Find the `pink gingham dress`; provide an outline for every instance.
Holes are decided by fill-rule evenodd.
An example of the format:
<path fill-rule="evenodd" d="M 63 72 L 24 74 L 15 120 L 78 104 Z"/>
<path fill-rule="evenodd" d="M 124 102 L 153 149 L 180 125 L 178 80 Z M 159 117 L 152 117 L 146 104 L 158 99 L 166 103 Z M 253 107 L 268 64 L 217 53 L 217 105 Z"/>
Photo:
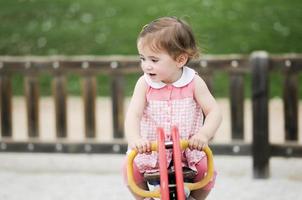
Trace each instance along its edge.
<path fill-rule="evenodd" d="M 178 127 L 180 136 L 183 139 L 189 139 L 190 137 L 198 132 L 203 123 L 203 114 L 201 109 L 194 97 L 194 78 L 197 74 L 194 70 L 187 67 L 183 67 L 183 72 L 181 78 L 172 84 L 170 85 L 160 82 L 153 82 L 145 73 L 144 77 L 148 87 L 146 93 L 146 98 L 147 102 L 140 124 L 140 133 L 142 137 L 147 139 L 150 141 L 156 141 L 157 139 L 156 131 L 157 127 L 163 127 L 166 141 L 171 141 L 171 127 L 176 125 Z M 158 171 L 159 165 L 157 152 L 152 152 L 152 154 L 138 154 L 135 159 L 135 162 L 138 168 L 141 173 Z M 196 170 L 195 164 L 199 162 L 205 155 L 206 153 L 195 150 L 186 149 L 182 155 L 183 166 L 187 166 L 193 170 Z M 169 166 L 172 158 L 172 154 L 171 150 L 167 150 L 167 166 Z"/>

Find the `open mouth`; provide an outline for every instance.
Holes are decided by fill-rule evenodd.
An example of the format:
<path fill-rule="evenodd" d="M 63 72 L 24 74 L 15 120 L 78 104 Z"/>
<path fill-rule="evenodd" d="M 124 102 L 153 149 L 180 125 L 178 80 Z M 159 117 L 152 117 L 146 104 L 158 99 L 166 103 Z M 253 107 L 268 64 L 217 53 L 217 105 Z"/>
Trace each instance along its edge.
<path fill-rule="evenodd" d="M 148 73 L 148 75 L 151 77 L 153 77 L 157 74 L 152 73 Z"/>

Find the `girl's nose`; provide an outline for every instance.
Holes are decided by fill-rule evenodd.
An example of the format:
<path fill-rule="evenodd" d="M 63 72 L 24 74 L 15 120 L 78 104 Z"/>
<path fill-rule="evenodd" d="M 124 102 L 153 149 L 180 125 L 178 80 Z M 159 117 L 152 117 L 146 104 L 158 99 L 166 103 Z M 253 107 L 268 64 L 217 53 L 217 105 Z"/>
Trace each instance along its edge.
<path fill-rule="evenodd" d="M 144 62 L 143 67 L 147 70 L 152 70 L 153 67 L 152 66 L 149 62 Z"/>

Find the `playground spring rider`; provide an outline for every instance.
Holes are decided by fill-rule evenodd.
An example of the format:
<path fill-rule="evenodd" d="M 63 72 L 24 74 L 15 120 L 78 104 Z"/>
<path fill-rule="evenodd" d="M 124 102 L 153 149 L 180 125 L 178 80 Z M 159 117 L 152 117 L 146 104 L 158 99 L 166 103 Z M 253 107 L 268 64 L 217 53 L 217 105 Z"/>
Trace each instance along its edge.
<path fill-rule="evenodd" d="M 184 182 L 184 178 L 192 176 L 192 171 L 187 173 L 183 173 L 181 161 L 181 150 L 188 148 L 188 140 L 179 140 L 179 135 L 177 127 L 172 127 L 172 142 L 164 142 L 164 132 L 162 128 L 158 128 L 157 131 L 158 135 L 157 142 L 151 142 L 151 151 L 158 151 L 160 166 L 159 164 L 160 184 L 160 189 L 156 189 L 152 191 L 149 191 L 139 188 L 134 181 L 133 172 L 133 161 L 138 152 L 135 150 L 131 151 L 128 156 L 127 170 L 128 178 L 128 183 L 130 187 L 133 192 L 140 196 L 145 197 L 159 198 L 163 200 L 185 200 L 189 195 L 190 191 L 199 189 L 207 185 L 212 178 L 214 173 L 213 160 L 212 153 L 209 147 L 204 148 L 203 151 L 206 153 L 208 165 L 208 169 L 206 175 L 203 179 L 198 182 L 194 183 Z M 165 150 L 167 149 L 172 148 L 173 152 L 173 170 L 169 170 L 169 174 L 168 172 Z"/>

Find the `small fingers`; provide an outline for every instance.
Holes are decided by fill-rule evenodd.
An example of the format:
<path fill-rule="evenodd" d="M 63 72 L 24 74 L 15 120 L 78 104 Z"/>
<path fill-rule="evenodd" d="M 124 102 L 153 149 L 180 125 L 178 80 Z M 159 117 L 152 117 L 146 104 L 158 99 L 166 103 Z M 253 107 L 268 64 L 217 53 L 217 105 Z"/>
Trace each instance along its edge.
<path fill-rule="evenodd" d="M 189 149 L 191 150 L 196 149 L 198 145 L 198 141 L 196 139 L 192 138 L 189 142 Z"/>
<path fill-rule="evenodd" d="M 202 145 L 200 144 L 199 143 L 196 149 L 197 150 L 201 151 L 202 149 Z"/>
<path fill-rule="evenodd" d="M 195 149 L 197 149 L 200 144 L 200 141 L 199 140 L 195 140 L 193 147 Z"/>
<path fill-rule="evenodd" d="M 151 144 L 148 140 L 147 142 L 146 149 L 147 152 L 151 152 Z"/>
<path fill-rule="evenodd" d="M 206 144 L 200 140 L 192 138 L 189 142 L 189 146 L 190 150 L 191 150 L 195 149 L 200 151 L 204 149 L 206 146 Z"/>
<path fill-rule="evenodd" d="M 139 153 L 142 153 L 151 152 L 151 146 L 149 141 L 147 140 L 142 140 L 136 143 L 136 148 Z"/>
<path fill-rule="evenodd" d="M 197 150 L 202 151 L 206 146 L 206 144 L 204 144 L 200 143 L 197 148 Z"/>
<path fill-rule="evenodd" d="M 149 141 L 148 140 L 144 140 L 143 143 L 143 153 L 150 152 L 151 150 L 151 146 Z"/>
<path fill-rule="evenodd" d="M 142 147 L 141 143 L 137 143 L 136 146 L 136 150 L 140 153 L 142 153 L 143 149 L 143 145 Z"/>
<path fill-rule="evenodd" d="M 194 140 L 190 139 L 188 145 L 189 149 L 192 150 L 193 148 L 193 141 Z"/>

